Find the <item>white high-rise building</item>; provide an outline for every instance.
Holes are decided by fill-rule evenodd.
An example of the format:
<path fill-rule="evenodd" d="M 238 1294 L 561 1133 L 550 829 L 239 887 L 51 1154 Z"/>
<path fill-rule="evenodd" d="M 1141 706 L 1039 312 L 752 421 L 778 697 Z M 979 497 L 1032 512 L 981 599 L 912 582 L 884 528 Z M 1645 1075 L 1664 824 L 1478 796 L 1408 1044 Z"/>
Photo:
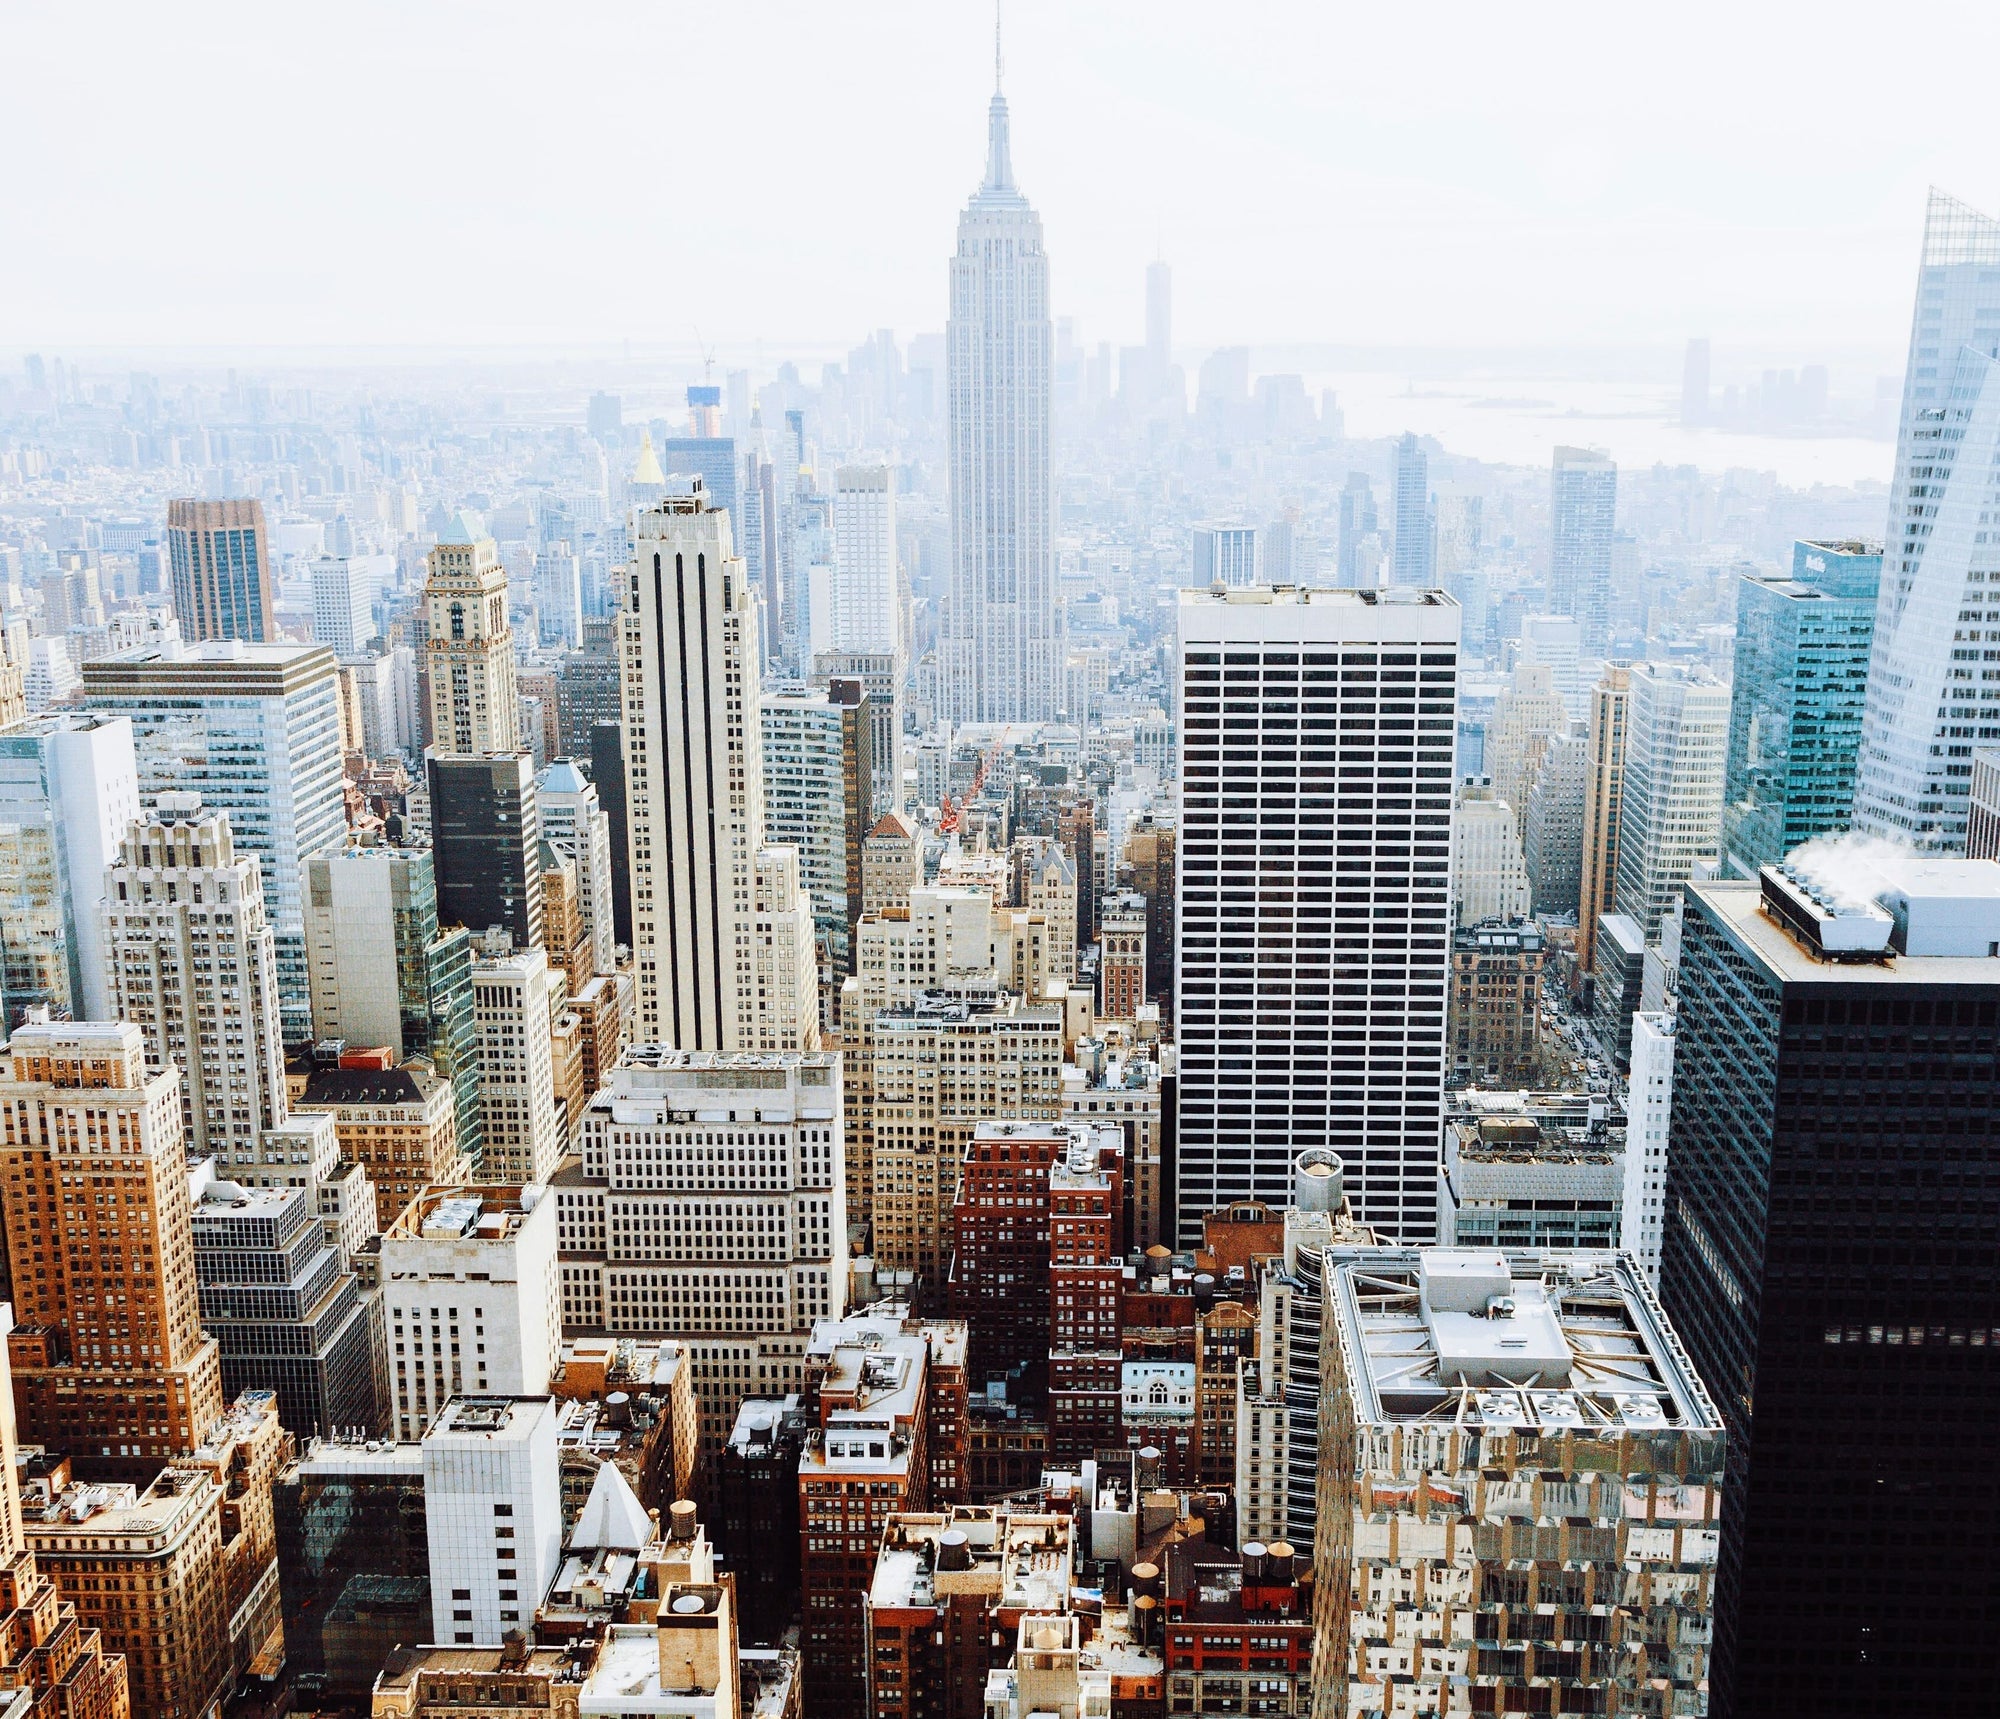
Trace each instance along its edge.
<path fill-rule="evenodd" d="M 1656 940 L 1663 913 L 1693 872 L 1695 861 L 1717 854 L 1726 769 L 1730 689 L 1706 671 L 1677 664 L 1642 663 L 1631 668 L 1626 747 L 1614 906 L 1639 924 L 1648 942 Z"/>
<path fill-rule="evenodd" d="M 610 824 L 595 787 L 570 760 L 558 759 L 537 778 L 536 793 L 542 839 L 554 845 L 576 864 L 582 917 L 591 948 L 594 974 L 615 971 L 615 939 Z"/>
<path fill-rule="evenodd" d="M 1052 719 L 1062 701 L 1064 654 L 1052 556 L 1049 451 L 1053 336 L 1041 222 L 1012 177 L 1008 113 L 997 83 L 989 110 L 989 150 L 985 179 L 961 214 L 950 279 L 947 367 L 952 576 L 939 645 L 939 686 L 946 719 L 963 723 Z"/>
<path fill-rule="evenodd" d="M 227 812 L 204 809 L 197 793 L 160 794 L 152 812 L 136 817 L 103 880 L 105 932 L 115 1016 L 141 1028 L 150 1071 L 179 1066 L 188 1157 L 255 1162 L 260 1134 L 287 1121 L 283 1031 L 276 976 L 275 939 L 264 909 L 261 867 L 253 857 L 236 853 Z"/>
<path fill-rule="evenodd" d="M 392 1422 L 397 1438 L 418 1439 L 447 1400 L 464 1393 L 534 1395 L 546 1392 L 561 1351 L 561 1306 L 557 1262 L 557 1212 L 546 1186 L 457 1185 L 425 1187 L 381 1237 L 379 1264 Z"/>
<path fill-rule="evenodd" d="M 755 882 L 755 856 L 763 844 L 760 690 L 754 594 L 742 562 L 733 552 L 727 511 L 712 505 L 699 477 L 664 480 L 658 500 L 634 514 L 634 547 L 620 619 L 622 720 L 639 1041 L 695 1049 L 737 1048 L 755 1001 L 747 925 Z"/>
<path fill-rule="evenodd" d="M 1483 766 L 1495 794 L 1512 808 L 1518 832 L 1524 833 L 1527 798 L 1546 751 L 1567 731 L 1568 713 L 1550 668 L 1540 662 L 1518 662 L 1508 681 L 1495 698 L 1485 729 Z"/>
<path fill-rule="evenodd" d="M 1202 590 L 1217 582 L 1233 587 L 1249 586 L 1258 582 L 1259 564 L 1256 527 L 1240 524 L 1202 524 L 1193 528 L 1191 585 Z"/>
<path fill-rule="evenodd" d="M 767 1010 L 792 1007 L 792 998 L 759 997 L 752 947 L 758 857 L 765 846 L 759 657 L 754 592 L 741 559 L 733 554 L 727 510 L 711 505 L 699 477 L 668 479 L 660 501 L 635 515 L 635 546 L 621 618 L 623 732 L 639 1042 L 701 1050 L 749 1048 L 771 1033 L 797 1033 L 799 1025 L 764 1021 Z"/>
<path fill-rule="evenodd" d="M 767 845 L 757 853 L 750 931 L 754 1008 L 742 1048 L 759 1052 L 812 1051 L 820 1047 L 820 968 L 817 932 L 810 895 L 801 882 L 799 849 L 783 845 Z"/>
<path fill-rule="evenodd" d="M 692 1347 L 705 1443 L 711 1451 L 726 1437 L 743 1396 L 783 1396 L 804 1384 L 805 1340 L 816 1321 L 843 1315 L 847 1283 L 845 1167 L 841 1059 L 836 1054 L 690 1054 L 641 1045 L 629 1050 L 585 1111 L 581 1164 L 566 1167 L 557 1180 L 563 1323 L 619 1336 L 682 1338 Z"/>
<path fill-rule="evenodd" d="M 312 563 L 310 578 L 313 607 L 312 635 L 316 641 L 330 646 L 343 661 L 363 655 L 376 634 L 371 607 L 380 587 L 389 557 L 365 555 L 361 556 L 321 556 Z"/>
<path fill-rule="evenodd" d="M 1547 667 L 1554 687 L 1572 721 L 1584 721 L 1588 710 L 1588 697 L 1581 666 L 1581 628 L 1576 620 L 1566 615 L 1533 615 L 1523 617 L 1516 664 Z"/>
<path fill-rule="evenodd" d="M 537 1393 L 524 1399 L 501 1394 L 461 1396 L 430 1426 L 401 1436 L 422 1439 L 423 1488 L 432 1607 L 431 1638 L 440 1645 L 498 1647 L 510 1633 L 525 1630 L 560 1567 L 562 1553 L 561 1468 L 555 1399 Z"/>
<path fill-rule="evenodd" d="M 1650 1283 L 1658 1288 L 1662 1243 L 1664 1194 L 1672 1105 L 1676 1017 L 1664 1012 L 1638 1012 L 1633 1015 L 1628 1086 L 1628 1115 L 1621 1208 L 1620 1246 L 1635 1256 Z"/>
<path fill-rule="evenodd" d="M 1348 1190 L 1362 1221 L 1409 1240 L 1427 1240 L 1436 1230 L 1436 1159 L 1445 1057 L 1459 608 L 1440 592 L 1263 588 L 1180 594 L 1176 687 L 1183 726 L 1176 889 L 1180 942 L 1175 1016 L 1180 1046 L 1179 1244 L 1199 1242 L 1202 1215 L 1246 1196 L 1283 1204 L 1300 1149 L 1327 1145 L 1345 1160 Z"/>
<path fill-rule="evenodd" d="M 422 719 L 416 684 L 415 653 L 407 646 L 398 646 L 341 662 L 342 698 L 359 722 L 361 747 L 371 759 L 386 759 L 392 754 L 414 755 L 421 747 Z"/>
<path fill-rule="evenodd" d="M 991 972 L 995 913 L 991 893 L 982 889 L 918 884 L 910 888 L 904 912 L 865 915 L 857 927 L 857 972 L 851 986 L 855 1004 L 843 1003 L 843 1019 L 852 1012 L 865 1017 L 886 1008 L 912 1004 L 921 992 Z"/>
<path fill-rule="evenodd" d="M 104 872 L 140 807 L 132 722 L 123 716 L 51 710 L 0 731 L 0 1015 L 0 1029 L 17 1026 L 31 1007 L 46 1007 L 56 1019 L 103 1020 L 114 1018 L 110 969 L 101 903 Z"/>
<path fill-rule="evenodd" d="M 796 678 L 805 678 L 817 653 L 832 651 L 834 638 L 835 554 L 830 498 L 811 489 L 810 468 L 800 467 L 799 486 L 789 502 L 788 562 L 786 594 L 790 671 Z"/>
<path fill-rule="evenodd" d="M 351 1048 L 384 1047 L 397 1064 L 417 1055 L 437 1055 L 434 1039 L 449 1035 L 442 1019 L 451 1011 L 444 970 L 462 960 L 468 972 L 471 955 L 466 932 L 457 928 L 440 935 L 432 859 L 429 849 L 378 843 L 342 846 L 308 858 L 305 864 L 306 928 L 315 1039 L 341 1041 Z"/>
<path fill-rule="evenodd" d="M 24 678 L 24 699 L 27 710 L 40 712 L 59 702 L 68 700 L 78 686 L 78 671 L 70 656 L 68 644 L 63 637 L 45 636 L 29 641 L 29 657 Z"/>
<path fill-rule="evenodd" d="M 553 1174 L 566 1149 L 566 1135 L 555 1106 L 552 1026 L 556 1009 L 567 993 L 564 973 L 550 967 L 541 946 L 512 950 L 503 931 L 472 964 L 474 1016 L 480 1043 L 484 1146 L 481 1171 L 491 1179 L 522 1184 L 540 1183 Z"/>
<path fill-rule="evenodd" d="M 2000 223 L 1933 189 L 1929 203 L 1886 532 L 1851 821 L 1859 831 L 1906 839 L 1934 852 L 1962 852 L 1965 844 L 1973 742 L 2000 740 L 2000 533 L 1988 528 L 2000 503 Z"/>
<path fill-rule="evenodd" d="M 799 847 L 802 879 L 821 913 L 845 914 L 847 889 L 847 833 L 842 708 L 823 691 L 789 687 L 763 694 L 758 714 L 762 741 L 766 832 Z"/>
<path fill-rule="evenodd" d="M 886 466 L 845 466 L 835 469 L 832 511 L 834 547 L 832 649 L 836 653 L 900 654 L 904 647 L 898 575 L 896 497 L 893 469 Z"/>
<path fill-rule="evenodd" d="M 579 648 L 582 638 L 582 600 L 581 561 L 566 541 L 545 545 L 535 556 L 535 593 L 540 644 L 571 649 Z"/>

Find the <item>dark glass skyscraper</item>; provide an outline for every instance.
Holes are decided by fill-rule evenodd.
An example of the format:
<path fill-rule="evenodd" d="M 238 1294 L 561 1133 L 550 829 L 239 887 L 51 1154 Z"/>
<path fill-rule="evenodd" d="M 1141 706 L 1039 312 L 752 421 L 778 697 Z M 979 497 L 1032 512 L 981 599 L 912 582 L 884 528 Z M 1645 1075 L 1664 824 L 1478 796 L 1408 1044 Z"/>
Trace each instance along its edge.
<path fill-rule="evenodd" d="M 477 935 L 494 926 L 505 926 L 519 949 L 541 942 L 540 833 L 532 761 L 526 753 L 507 753 L 468 757 L 431 757 L 428 761 L 437 916 L 440 926 L 463 926 Z"/>
<path fill-rule="evenodd" d="M 1763 881 L 1695 884 L 1687 892 L 1661 1273 L 1662 1301 L 1722 1412 L 1729 1440 L 1712 1669 L 1711 1719 L 1988 1714 L 2000 1682 L 1993 1547 L 2000 1534 L 2000 1489 L 1991 1476 L 2000 1375 L 2000 958 L 2000 868 L 1985 861 L 1910 862 L 1899 893 L 1843 891 L 1865 905 L 1830 909 L 1768 870 Z"/>
<path fill-rule="evenodd" d="M 630 948 L 632 939 L 630 866 L 627 842 L 627 800 L 620 724 L 615 721 L 591 726 L 590 737 L 591 778 L 609 823 L 615 941 Z"/>
<path fill-rule="evenodd" d="M 1845 829 L 1850 821 L 1882 558 L 1881 545 L 1857 542 L 1798 542 L 1789 578 L 1747 574 L 1738 584 L 1737 623 L 1721 842 L 1723 866 L 1735 876 L 1749 878 L 1816 836 Z"/>

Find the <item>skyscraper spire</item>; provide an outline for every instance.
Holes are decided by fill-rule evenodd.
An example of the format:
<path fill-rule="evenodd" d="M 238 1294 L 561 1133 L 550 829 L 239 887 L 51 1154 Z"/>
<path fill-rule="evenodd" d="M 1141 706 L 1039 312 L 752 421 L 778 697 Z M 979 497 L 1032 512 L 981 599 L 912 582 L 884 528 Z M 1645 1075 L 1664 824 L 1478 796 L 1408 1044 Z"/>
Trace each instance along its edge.
<path fill-rule="evenodd" d="M 1011 168 L 1008 108 L 1002 90 L 1003 61 L 1002 57 L 1000 7 L 996 0 L 995 17 L 995 91 L 989 107 L 989 151 L 986 175 L 980 191 L 1012 194 L 1016 191 Z"/>

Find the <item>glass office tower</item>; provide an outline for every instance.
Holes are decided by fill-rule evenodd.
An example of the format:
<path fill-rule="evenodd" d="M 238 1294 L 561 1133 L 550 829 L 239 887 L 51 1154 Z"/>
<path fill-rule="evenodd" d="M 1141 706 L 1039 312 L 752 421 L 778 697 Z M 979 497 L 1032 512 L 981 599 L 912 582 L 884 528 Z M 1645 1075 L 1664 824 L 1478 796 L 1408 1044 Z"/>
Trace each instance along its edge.
<path fill-rule="evenodd" d="M 1992 1268 L 2000 1207 L 2000 865 L 1907 857 L 1893 886 L 1855 893 L 1862 854 L 1808 892 L 1772 869 L 1758 882 L 1691 884 L 1685 916 L 1660 1276 L 1661 1301 L 1723 1415 L 1728 1437 L 1710 1719 L 1990 1714 L 2000 1675 L 2000 1635 L 1993 1631 L 1992 1547 L 2000 1536 L 2000 1493 L 1989 1477 L 2000 1382 L 2000 1278 Z"/>
<path fill-rule="evenodd" d="M 263 868 L 265 903 L 274 931 L 286 1046 L 309 1044 L 312 1034 L 304 932 L 302 861 L 340 841 L 345 825 L 342 740 L 336 659 L 322 645 L 252 644 L 231 640 L 203 643 L 177 657 L 153 648 L 84 664 L 84 703 L 92 709 L 129 715 L 135 742 L 140 796 L 149 803 L 162 792 L 193 790 L 205 806 L 227 813 L 239 851 L 256 856 Z"/>
<path fill-rule="evenodd" d="M 1739 587 L 1721 846 L 1724 869 L 1737 877 L 1754 878 L 1761 865 L 1778 863 L 1804 841 L 1849 827 L 1882 560 L 1880 544 L 1849 542 L 1798 542 L 1790 576 L 1744 575 Z"/>
<path fill-rule="evenodd" d="M 1853 818 L 1855 828 L 1947 854 L 1964 849 L 1972 742 L 2000 740 L 2000 612 L 1986 601 L 2000 583 L 2000 533 L 1989 528 L 2000 499 L 2000 223 L 1934 189 L 1929 202 L 1906 372 L 1869 687 L 1861 740 Z"/>

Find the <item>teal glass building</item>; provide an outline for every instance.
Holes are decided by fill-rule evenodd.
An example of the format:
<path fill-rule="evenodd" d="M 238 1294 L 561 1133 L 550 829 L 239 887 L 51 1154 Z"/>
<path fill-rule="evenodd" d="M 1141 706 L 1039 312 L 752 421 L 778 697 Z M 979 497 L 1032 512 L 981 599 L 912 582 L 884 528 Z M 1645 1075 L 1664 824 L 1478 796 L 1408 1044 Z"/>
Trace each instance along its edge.
<path fill-rule="evenodd" d="M 1745 575 L 1740 582 L 1720 855 L 1726 875 L 1751 878 L 1815 836 L 1846 830 L 1850 824 L 1882 558 L 1880 544 L 1849 542 L 1797 542 L 1790 576 Z"/>

